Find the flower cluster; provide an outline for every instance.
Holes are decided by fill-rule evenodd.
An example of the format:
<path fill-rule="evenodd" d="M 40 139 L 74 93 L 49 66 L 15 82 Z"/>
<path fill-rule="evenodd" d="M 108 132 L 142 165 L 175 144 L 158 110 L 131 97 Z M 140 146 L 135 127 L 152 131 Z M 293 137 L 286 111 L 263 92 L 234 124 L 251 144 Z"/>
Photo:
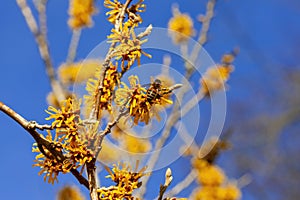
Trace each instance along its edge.
<path fill-rule="evenodd" d="M 39 174 L 46 173 L 44 178 L 46 181 L 48 177 L 48 183 L 54 183 L 57 179 L 59 172 L 66 173 L 72 169 L 76 169 L 86 163 L 91 161 L 93 157 L 92 152 L 87 148 L 85 143 L 79 133 L 79 125 L 80 121 L 79 112 L 79 103 L 69 98 L 69 99 L 61 103 L 61 108 L 57 109 L 51 106 L 50 105 L 47 113 L 51 115 L 46 120 L 54 119 L 51 126 L 55 131 L 55 135 L 54 139 L 49 131 L 46 139 L 52 143 L 54 149 L 61 155 L 60 159 L 51 154 L 47 149 L 43 149 L 43 151 L 41 151 L 40 147 L 34 147 L 37 145 L 34 145 L 33 152 L 39 153 L 36 158 L 34 166 L 38 166 L 43 169 Z"/>
<path fill-rule="evenodd" d="M 83 200 L 85 199 L 83 195 L 82 195 L 77 187 L 73 186 L 67 186 L 69 185 L 65 186 L 59 191 L 57 196 L 57 200 L 68 200 L 66 199 L 75 200 Z"/>
<path fill-rule="evenodd" d="M 124 27 L 121 27 L 121 31 L 117 31 L 116 29 L 112 29 L 112 34 L 108 35 L 109 42 L 114 43 L 118 43 L 118 45 L 114 48 L 112 52 L 113 52 L 112 56 L 119 60 L 121 59 L 121 64 L 123 74 L 126 70 L 127 71 L 134 63 L 136 59 L 139 66 L 140 64 L 140 59 L 142 54 L 150 58 L 151 58 L 151 55 L 146 53 L 141 49 L 141 45 L 145 43 L 148 40 L 141 40 L 135 35 L 134 28 L 129 28 L 128 26 L 124 25 Z"/>
<path fill-rule="evenodd" d="M 142 51 L 141 46 L 146 40 L 141 39 L 146 35 L 139 37 L 134 34 L 134 28 L 141 22 L 141 18 L 138 13 L 143 11 L 144 5 L 142 0 L 137 3 L 130 6 L 126 4 L 123 4 L 116 0 L 113 1 L 109 0 L 105 0 L 103 5 L 112 10 L 106 13 L 110 15 L 108 20 L 116 26 L 112 29 L 112 33 L 108 37 L 110 43 L 112 44 L 104 63 L 101 73 L 97 74 L 95 79 L 90 79 L 86 89 L 89 94 L 85 98 L 88 105 L 87 108 L 88 114 L 94 118 L 100 119 L 102 110 L 112 111 L 112 101 L 115 87 L 119 85 L 120 80 L 124 73 L 129 70 L 136 60 L 140 65 L 140 59 L 142 54 L 143 54 L 149 57 L 151 56 Z M 112 59 L 116 60 L 116 64 L 112 64 Z M 118 70 L 118 65 L 121 66 Z"/>
<path fill-rule="evenodd" d="M 173 11 L 173 18 L 170 19 L 168 26 L 169 29 L 173 31 L 170 33 L 174 42 L 174 43 L 178 44 L 179 43 L 185 42 L 189 39 L 187 38 L 190 37 L 194 35 L 193 22 L 191 18 L 186 14 L 182 14 L 179 10 L 175 8 Z"/>
<path fill-rule="evenodd" d="M 68 22 L 69 26 L 73 29 L 78 29 L 87 26 L 91 26 L 92 22 L 91 15 L 94 14 L 96 10 L 94 6 L 94 0 L 70 0 L 70 4 L 69 11 L 70 18 Z"/>
<path fill-rule="evenodd" d="M 95 78 L 90 78 L 87 84 L 86 89 L 88 92 L 90 94 L 85 96 L 85 102 L 88 109 L 88 113 L 90 113 L 92 109 L 93 105 L 95 105 L 97 101 L 99 101 L 97 111 L 98 109 L 97 117 L 100 118 L 101 112 L 102 110 L 106 110 L 110 112 L 112 111 L 111 102 L 112 102 L 113 92 L 115 88 L 119 83 L 120 76 L 117 70 L 117 65 L 113 65 L 111 62 L 109 67 L 105 72 L 105 76 L 102 83 L 102 87 L 100 87 L 100 83 L 98 79 L 99 75 L 101 72 L 96 73 Z"/>
<path fill-rule="evenodd" d="M 100 65 L 101 67 L 101 62 L 98 60 L 94 60 L 90 59 L 92 60 L 86 60 L 74 63 L 65 63 L 61 65 L 58 69 L 59 80 L 65 85 L 79 84 L 82 83 L 90 78 L 94 76 L 95 71 Z"/>
<path fill-rule="evenodd" d="M 144 153 L 148 152 L 151 148 L 151 143 L 150 141 L 145 139 L 139 138 L 138 137 L 126 134 L 122 137 L 123 141 L 122 141 L 124 149 L 130 153 Z"/>
<path fill-rule="evenodd" d="M 167 103 L 172 104 L 173 102 L 165 97 L 171 92 L 168 88 L 165 88 L 160 85 L 155 86 L 153 85 L 159 83 L 151 83 L 150 87 L 146 89 L 140 85 L 139 80 L 137 76 L 131 76 L 128 78 L 130 83 L 130 88 L 124 83 L 122 82 L 123 88 L 119 88 L 116 92 L 116 98 L 115 100 L 116 104 L 124 108 L 127 108 L 131 117 L 132 115 L 134 124 L 138 124 L 138 122 L 143 122 L 148 124 L 152 116 L 156 114 L 151 108 L 156 104 L 160 105 L 164 105 Z"/>
<path fill-rule="evenodd" d="M 241 195 L 241 193 L 238 187 L 233 183 L 228 183 L 226 179 L 226 176 L 222 170 L 218 167 L 210 163 L 205 160 L 197 159 L 198 160 L 194 160 L 193 166 L 197 171 L 198 172 L 197 179 L 198 183 L 203 187 L 198 188 L 194 191 L 193 198 L 193 199 L 198 200 L 235 200 L 240 199 Z"/>
<path fill-rule="evenodd" d="M 234 68 L 232 64 L 236 55 L 236 53 L 232 53 L 230 54 L 225 54 L 222 59 L 222 63 L 208 69 L 207 70 L 200 81 L 200 82 L 202 86 L 202 92 L 205 96 L 209 96 L 215 92 L 226 88 L 226 82 L 227 82 L 229 78 L 231 73 L 233 72 Z"/>
<path fill-rule="evenodd" d="M 115 186 L 105 187 L 98 189 L 99 198 L 102 199 L 116 199 L 120 200 L 125 199 L 138 199 L 133 196 L 133 191 L 139 188 L 142 184 L 143 183 L 139 181 L 139 179 L 147 174 L 144 173 L 146 169 L 146 167 L 143 168 L 137 172 L 132 171 L 131 167 L 125 164 L 121 164 L 119 163 L 118 165 L 114 165 L 112 172 L 108 167 L 107 169 L 110 175 L 106 176 L 112 180 L 112 181 L 116 183 L 116 185 Z M 136 169 L 139 166 L 137 165 Z M 137 169 L 133 170 L 137 171 Z"/>
<path fill-rule="evenodd" d="M 140 24 L 142 21 L 142 19 L 138 13 L 146 11 L 145 10 L 145 4 L 143 4 L 143 1 L 145 0 L 140 0 L 138 3 L 131 5 L 132 6 L 126 9 L 125 8 L 125 13 L 128 19 L 126 23 L 129 26 L 137 26 L 139 22 Z M 108 20 L 110 22 L 114 24 L 116 24 L 118 19 L 121 17 L 121 11 L 123 10 L 124 6 L 125 5 L 116 0 L 113 1 L 113 2 L 110 0 L 105 0 L 104 2 L 104 6 L 110 9 L 112 9 L 105 14 L 108 15 L 109 15 Z"/>
<path fill-rule="evenodd" d="M 74 97 L 73 96 L 72 91 L 68 90 L 70 88 L 76 84 L 80 84 L 84 83 L 90 78 L 94 76 L 95 72 L 98 69 L 102 66 L 100 60 L 92 59 L 88 59 L 90 60 L 86 60 L 73 63 L 64 63 L 59 66 L 58 71 L 58 78 L 64 89 L 64 94 L 66 98 L 66 99 Z M 58 109 L 60 105 L 60 101 L 58 100 L 56 95 L 52 91 L 48 94 L 47 99 L 47 101 L 49 105 L 53 106 Z"/>
<path fill-rule="evenodd" d="M 103 87 L 99 90 L 101 91 L 100 102 L 100 109 L 102 110 L 106 110 L 111 111 L 111 106 L 112 94 L 114 90 L 116 85 L 119 84 L 119 75 L 117 71 L 117 66 L 115 66 L 111 63 L 110 62 L 110 66 L 106 72 L 105 79 L 104 77 L 103 83 Z"/>
<path fill-rule="evenodd" d="M 113 49 L 111 49 L 112 53 L 112 57 L 114 57 L 118 60 L 121 59 L 122 74 L 126 72 L 133 64 L 136 59 L 140 66 L 140 61 L 141 53 L 148 57 L 152 57 L 141 49 L 141 45 L 148 40 L 142 40 L 136 36 L 134 32 L 134 28 L 138 26 L 138 24 L 142 22 L 142 19 L 138 13 L 145 11 L 145 6 L 143 3 L 144 0 L 141 0 L 137 3 L 125 8 L 124 6 L 129 6 L 124 4 L 123 4 L 116 0 L 113 2 L 109 0 L 105 0 L 104 5 L 108 8 L 112 10 L 105 14 L 110 15 L 108 19 L 111 23 L 115 24 L 115 26 L 111 31 L 112 33 L 108 36 L 109 42 L 114 43 Z M 123 8 L 125 12 L 122 13 Z"/>
<path fill-rule="evenodd" d="M 228 148 L 228 143 L 224 141 L 221 141 L 216 138 L 213 138 L 203 146 L 200 150 L 198 155 L 192 159 L 192 167 L 196 170 L 197 174 L 196 180 L 200 186 L 194 190 L 192 195 L 192 199 L 199 200 L 236 200 L 240 199 L 241 195 L 240 190 L 235 183 L 229 182 L 226 176 L 221 168 L 214 164 L 215 159 L 222 149 Z"/>
<path fill-rule="evenodd" d="M 56 181 L 57 183 L 57 177 L 60 172 L 65 173 L 69 172 L 69 165 L 65 165 L 62 163 L 56 160 L 54 156 L 47 150 L 43 148 L 43 153 L 41 153 L 41 151 L 37 145 L 35 142 L 33 145 L 32 152 L 34 152 L 38 153 L 35 158 L 33 166 L 40 167 L 41 171 L 37 174 L 40 175 L 45 174 L 44 177 L 44 181 L 47 181 L 52 184 Z M 61 145 L 57 145 L 59 144 L 57 142 L 53 142 L 53 145 L 57 151 L 61 151 L 62 149 Z M 46 137 L 49 141 L 53 141 L 52 136 L 50 132 L 49 131 Z M 47 156 L 44 155 L 46 154 Z"/>

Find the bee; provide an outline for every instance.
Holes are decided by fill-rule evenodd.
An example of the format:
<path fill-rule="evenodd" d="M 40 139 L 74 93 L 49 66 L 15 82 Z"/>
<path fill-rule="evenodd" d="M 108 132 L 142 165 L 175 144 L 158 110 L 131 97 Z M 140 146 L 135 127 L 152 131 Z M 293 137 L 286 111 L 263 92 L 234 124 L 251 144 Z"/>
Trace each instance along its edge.
<path fill-rule="evenodd" d="M 149 103 L 153 103 L 156 99 L 159 99 L 164 96 L 171 93 L 172 91 L 181 87 L 183 85 L 181 84 L 176 84 L 170 87 L 163 87 L 162 84 L 161 80 L 157 79 L 155 79 L 150 85 L 150 86 L 147 90 L 146 94 L 147 96 L 147 100 Z"/>

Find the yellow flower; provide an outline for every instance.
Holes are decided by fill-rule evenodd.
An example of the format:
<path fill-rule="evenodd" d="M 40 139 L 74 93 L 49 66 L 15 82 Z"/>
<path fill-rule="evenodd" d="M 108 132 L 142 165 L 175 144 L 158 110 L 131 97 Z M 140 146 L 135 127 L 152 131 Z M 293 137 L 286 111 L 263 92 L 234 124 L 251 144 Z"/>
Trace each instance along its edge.
<path fill-rule="evenodd" d="M 59 108 L 60 107 L 60 103 L 56 97 L 53 92 L 49 92 L 47 96 L 47 101 L 49 105 L 55 107 L 55 108 Z M 75 95 L 70 93 L 66 91 L 66 95 L 65 93 L 67 99 L 70 98 L 75 98 Z"/>
<path fill-rule="evenodd" d="M 139 24 L 137 23 L 142 23 L 142 19 L 139 14 L 136 13 L 141 12 L 145 12 L 146 5 L 142 3 L 145 1 L 143 0 L 139 0 L 139 2 L 131 6 L 128 10 L 128 18 L 129 18 L 127 22 L 131 25 L 129 26 L 136 26 Z"/>
<path fill-rule="evenodd" d="M 114 199 L 118 200 L 127 199 L 138 199 L 131 195 L 135 189 L 139 188 L 142 184 L 143 183 L 138 180 L 142 177 L 148 174 L 143 173 L 146 169 L 146 167 L 142 168 L 141 170 L 137 171 L 138 163 L 137 161 L 136 168 L 133 172 L 130 166 L 123 163 L 123 164 L 114 165 L 113 169 L 111 171 L 107 166 L 106 169 L 110 175 L 107 176 L 107 178 L 111 178 L 116 184 L 116 186 L 104 187 L 98 189 L 97 191 L 100 199 Z"/>
<path fill-rule="evenodd" d="M 192 160 L 192 164 L 193 168 L 194 168 L 200 171 L 204 168 L 206 168 L 209 164 L 206 160 L 195 158 Z"/>
<path fill-rule="evenodd" d="M 188 37 L 190 37 L 194 35 L 193 22 L 191 18 L 186 14 L 182 14 L 179 10 L 175 10 L 177 11 L 174 11 L 173 18 L 171 18 L 168 24 L 168 28 L 176 32 L 171 32 L 171 33 L 173 40 L 176 44 L 187 41 L 188 39 Z"/>
<path fill-rule="evenodd" d="M 97 60 L 84 60 L 84 61 L 73 63 L 67 64 L 63 64 L 59 67 L 58 72 L 59 77 L 62 83 L 66 85 L 70 85 L 76 83 L 81 83 L 92 77 L 95 73 L 96 69 L 100 66 L 101 66 L 101 62 Z"/>
<path fill-rule="evenodd" d="M 217 187 L 205 186 L 200 188 L 199 188 L 194 191 L 192 195 L 193 198 L 191 199 L 196 200 L 223 200 L 221 199 L 216 198 L 216 192 L 218 189 Z"/>
<path fill-rule="evenodd" d="M 66 160 L 61 161 L 51 153 L 49 149 L 43 148 L 42 150 L 34 143 L 32 151 L 39 153 L 36 157 L 34 166 L 38 166 L 42 169 L 38 175 L 45 174 L 44 179 L 46 181 L 53 184 L 57 179 L 57 177 L 60 172 L 64 173 L 68 173 L 71 169 L 75 169 L 83 165 L 87 162 L 89 162 L 93 159 L 93 155 L 91 151 L 87 148 L 86 143 L 79 134 L 78 127 L 80 123 L 79 110 L 80 103 L 70 98 L 61 103 L 61 108 L 57 109 L 51 106 L 49 106 L 47 113 L 51 115 L 47 119 L 54 119 L 52 126 L 55 130 L 55 137 L 53 138 L 51 133 L 49 130 L 46 139 L 52 144 L 56 151 L 61 153 Z"/>
<path fill-rule="evenodd" d="M 233 66 L 218 65 L 215 67 L 209 68 L 204 75 L 200 81 L 202 86 L 201 90 L 204 95 L 209 96 L 213 93 L 218 90 L 224 89 L 226 85 L 225 84 L 228 79 L 229 79 L 230 73 L 234 70 Z"/>
<path fill-rule="evenodd" d="M 167 104 L 172 104 L 173 102 L 167 98 L 171 97 L 169 96 L 170 91 L 167 88 L 161 87 L 161 92 L 159 88 L 153 89 L 152 82 L 150 87 L 146 89 L 139 84 L 139 80 L 137 76 L 129 76 L 130 85 L 130 89 L 125 83 L 120 83 L 124 88 L 118 88 L 116 92 L 116 96 L 115 101 L 117 105 L 121 106 L 121 108 L 127 108 L 130 116 L 132 116 L 135 126 L 139 122 L 143 122 L 147 125 L 153 116 L 156 116 L 159 121 L 160 118 L 158 113 L 155 109 L 154 105 L 161 105 L 163 106 Z"/>
<path fill-rule="evenodd" d="M 240 189 L 235 185 L 233 184 L 229 184 L 218 188 L 216 191 L 215 196 L 216 194 L 217 199 L 232 200 L 236 200 L 240 199 L 241 195 Z"/>
<path fill-rule="evenodd" d="M 99 89 L 100 83 L 99 79 L 101 72 L 101 68 L 103 67 L 98 67 L 100 68 L 97 68 L 93 78 L 88 79 L 87 83 L 86 84 L 86 90 L 88 93 L 89 94 L 84 96 L 85 103 L 84 101 L 85 110 L 84 108 L 85 113 L 84 113 L 86 117 L 89 117 L 90 114 L 96 101 L 96 97 L 97 97 L 99 92 L 98 87 Z"/>
<path fill-rule="evenodd" d="M 140 121 L 146 123 L 147 125 L 150 119 L 150 110 L 151 106 L 149 102 L 147 100 L 146 89 L 142 87 L 139 83 L 139 80 L 137 76 L 131 76 L 127 79 L 129 79 L 130 85 L 130 89 L 126 84 L 122 83 L 123 87 L 124 88 L 119 88 L 116 92 L 116 98 L 115 100 L 117 104 L 118 105 L 129 109 L 129 114 L 133 117 L 134 121 L 134 124 L 136 124 Z"/>
<path fill-rule="evenodd" d="M 146 7 L 143 3 L 144 0 L 139 0 L 139 2 L 126 9 L 125 14 L 127 15 L 128 19 L 129 20 L 124 23 L 127 24 L 129 26 L 137 26 L 139 22 L 140 24 L 142 21 L 142 19 L 139 14 L 136 13 L 140 12 L 144 12 Z M 108 20 L 110 22 L 113 24 L 115 24 L 117 19 L 120 17 L 120 13 L 124 5 L 117 0 L 112 1 L 110 0 L 105 0 L 104 2 L 104 6 L 110 9 L 112 9 L 105 14 L 108 15 L 109 15 Z"/>
<path fill-rule="evenodd" d="M 228 185 L 222 186 L 204 186 L 200 188 L 198 188 L 193 192 L 192 196 L 194 200 L 237 200 L 241 198 L 241 193 L 239 189 L 235 185 L 229 184 Z"/>
<path fill-rule="evenodd" d="M 119 86 L 119 74 L 117 70 L 117 62 L 114 66 L 111 62 L 109 67 L 105 72 L 105 78 L 104 78 L 102 83 L 102 87 L 100 87 L 101 80 L 99 79 L 100 75 L 100 71 L 96 72 L 95 78 L 90 78 L 87 83 L 86 89 L 89 94 L 84 96 L 87 113 L 86 114 L 88 117 L 94 106 L 99 100 L 99 106 L 97 116 L 98 120 L 100 118 L 102 110 L 106 110 L 110 112 L 112 111 L 112 108 L 111 103 L 113 95 L 114 89 L 118 84 Z"/>
<path fill-rule="evenodd" d="M 141 40 L 137 38 L 134 32 L 134 28 L 129 28 L 129 27 L 125 25 L 120 27 L 121 31 L 117 31 L 114 29 L 112 29 L 112 34 L 108 36 L 109 42 L 117 42 L 118 44 L 113 50 L 113 55 L 111 55 L 117 59 L 117 60 L 122 58 L 122 69 L 124 72 L 124 69 L 128 70 L 133 64 L 136 59 L 139 66 L 140 64 L 140 59 L 142 55 L 142 54 L 150 58 L 151 58 L 151 55 L 146 53 L 142 50 L 141 45 L 148 41 L 146 40 Z M 125 66 L 125 61 L 127 62 L 127 66 Z"/>
<path fill-rule="evenodd" d="M 83 195 L 82 195 L 77 187 L 73 186 L 64 186 L 63 189 L 62 187 L 58 193 L 57 200 L 83 200 L 85 199 Z"/>
<path fill-rule="evenodd" d="M 114 0 L 113 2 L 110 0 L 105 0 L 104 2 L 104 6 L 112 10 L 110 11 L 109 11 L 105 14 L 108 15 L 109 15 L 108 20 L 110 22 L 114 24 L 115 24 L 115 22 L 121 11 L 123 7 L 123 4 L 118 1 L 119 0 Z"/>
<path fill-rule="evenodd" d="M 48 110 L 45 111 L 50 115 L 46 120 L 49 120 L 54 119 L 54 121 L 52 123 L 52 127 L 58 127 L 56 128 L 64 127 L 74 128 L 73 127 L 72 121 L 77 120 L 79 120 L 79 104 L 72 99 L 70 98 L 61 103 L 61 108 L 59 109 L 57 109 L 51 106 L 49 106 Z"/>
<path fill-rule="evenodd" d="M 200 170 L 199 170 L 197 178 L 198 182 L 202 184 L 203 185 L 220 185 L 224 182 L 225 178 L 224 172 L 218 167 L 213 165 L 208 165 Z"/>
<path fill-rule="evenodd" d="M 68 22 L 69 26 L 73 29 L 78 29 L 86 26 L 90 26 L 92 25 L 92 21 L 91 16 L 92 15 L 96 12 L 96 10 L 94 6 L 94 0 L 70 0 L 70 4 L 69 11 L 70 18 Z"/>
<path fill-rule="evenodd" d="M 33 145 L 32 152 L 34 152 L 38 153 L 35 158 L 33 166 L 40 167 L 41 171 L 37 174 L 40 175 L 44 174 L 44 181 L 46 181 L 49 183 L 54 184 L 54 182 L 58 182 L 57 176 L 58 176 L 60 172 L 66 173 L 71 168 L 64 167 L 63 164 L 58 162 L 54 157 L 47 149 L 43 149 L 43 153 L 42 154 L 36 142 Z M 63 150 L 56 140 L 56 138 L 53 138 L 49 130 L 48 133 L 46 137 L 46 139 L 52 142 L 53 146 L 57 146 L 56 147 L 57 152 Z M 44 155 L 46 153 L 47 157 Z"/>
<path fill-rule="evenodd" d="M 148 140 L 140 138 L 138 138 L 127 134 L 121 139 L 123 139 L 123 143 L 122 143 L 124 147 L 128 152 L 133 153 L 144 153 L 148 152 L 151 148 L 151 144 Z"/>

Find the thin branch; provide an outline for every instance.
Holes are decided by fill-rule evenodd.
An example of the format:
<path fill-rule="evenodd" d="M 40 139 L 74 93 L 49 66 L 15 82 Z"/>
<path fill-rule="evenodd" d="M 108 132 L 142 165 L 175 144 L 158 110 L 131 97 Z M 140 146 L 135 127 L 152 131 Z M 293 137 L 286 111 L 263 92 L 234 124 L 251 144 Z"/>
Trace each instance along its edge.
<path fill-rule="evenodd" d="M 27 24 L 30 30 L 33 34 L 35 38 L 39 51 L 41 57 L 44 62 L 46 69 L 47 74 L 50 80 L 50 83 L 53 91 L 55 95 L 59 102 L 65 99 L 65 94 L 63 89 L 61 85 L 57 79 L 55 77 L 55 73 L 52 62 L 50 57 L 48 43 L 47 43 L 45 35 L 43 34 L 43 30 L 39 30 L 38 26 L 29 6 L 27 4 L 26 0 L 16 0 L 18 5 L 20 8 Z"/>
<path fill-rule="evenodd" d="M 111 133 L 111 129 L 116 125 L 121 118 L 122 117 L 124 116 L 129 112 L 126 110 L 122 111 L 121 111 L 117 117 L 111 122 L 109 122 L 103 132 L 102 132 L 97 136 L 95 144 L 95 158 L 97 158 L 101 150 L 103 139 L 104 141 L 104 137 L 110 133 Z"/>
<path fill-rule="evenodd" d="M 165 192 L 171 183 L 173 179 L 172 174 L 172 172 L 170 168 L 169 167 L 166 171 L 165 176 L 165 181 L 164 185 L 161 185 L 160 188 L 159 195 L 157 199 L 160 200 L 164 199 L 163 198 L 163 196 Z"/>
<path fill-rule="evenodd" d="M 193 153 L 197 154 L 197 153 L 199 149 L 198 145 L 194 142 L 191 144 L 189 144 L 191 140 L 192 142 L 194 138 L 191 137 L 186 128 L 185 124 L 179 124 L 178 121 L 174 127 L 178 131 L 179 135 L 183 141 L 184 141 L 186 145 L 190 145 L 190 147 L 189 147 Z M 180 132 L 179 130 L 180 127 Z"/>
<path fill-rule="evenodd" d="M 205 96 L 201 90 L 199 90 L 195 96 L 186 103 L 183 107 L 181 111 L 182 112 L 182 116 L 184 116 L 201 101 Z"/>
<path fill-rule="evenodd" d="M 207 42 L 207 33 L 208 33 L 211 22 L 214 16 L 214 9 L 216 4 L 216 0 L 209 0 L 207 3 L 206 10 L 206 14 L 200 18 L 202 25 L 200 33 L 198 39 L 198 43 L 200 43 L 200 45 L 195 45 L 192 51 L 191 58 L 192 61 L 195 61 L 201 50 L 203 45 Z"/>
<path fill-rule="evenodd" d="M 74 62 L 76 55 L 77 49 L 80 39 L 81 33 L 81 29 L 75 29 L 74 31 L 73 29 L 71 41 L 69 46 L 68 55 L 66 61 L 67 63 L 71 63 Z"/>
<path fill-rule="evenodd" d="M 151 34 L 153 26 L 152 25 L 151 23 L 146 29 L 146 30 L 137 35 L 137 39 L 139 40 Z"/>
<path fill-rule="evenodd" d="M 55 158 L 58 162 L 62 163 L 67 159 L 63 156 L 62 152 L 56 150 L 56 148 L 53 148 L 53 144 L 49 141 L 43 137 L 35 130 L 37 128 L 34 126 L 32 126 L 32 122 L 28 121 L 25 119 L 20 115 L 6 105 L 4 103 L 0 102 L 0 110 L 15 121 L 25 129 L 34 139 L 38 145 L 38 146 L 43 154 L 45 152 L 43 148 L 46 148 Z M 87 180 L 75 169 L 72 169 L 71 172 L 81 184 L 82 184 L 86 187 L 89 188 L 89 184 Z M 46 153 L 45 156 L 47 156 Z"/>
<path fill-rule="evenodd" d="M 121 12 L 120 12 L 115 24 L 115 29 L 118 31 L 119 30 L 121 25 L 123 22 L 125 18 L 125 13 L 127 9 L 129 6 L 129 4 L 133 1 L 131 0 L 126 0 L 126 1 L 122 8 Z"/>
<path fill-rule="evenodd" d="M 42 125 L 39 124 L 35 121 L 29 121 L 28 124 L 29 122 L 28 127 L 29 129 L 33 129 L 46 130 L 53 130 L 54 128 L 50 125 L 46 124 Z"/>
<path fill-rule="evenodd" d="M 41 34 L 45 37 L 45 40 L 47 40 L 47 22 L 46 9 L 46 5 L 48 1 L 49 0 L 35 0 L 34 3 L 34 4 L 38 11 L 39 15 L 39 22 L 40 30 Z"/>
<path fill-rule="evenodd" d="M 88 176 L 89 188 L 91 200 L 98 200 L 97 186 L 96 175 L 96 165 L 95 167 L 96 160 L 94 157 L 93 160 L 91 162 L 87 162 L 87 172 Z"/>

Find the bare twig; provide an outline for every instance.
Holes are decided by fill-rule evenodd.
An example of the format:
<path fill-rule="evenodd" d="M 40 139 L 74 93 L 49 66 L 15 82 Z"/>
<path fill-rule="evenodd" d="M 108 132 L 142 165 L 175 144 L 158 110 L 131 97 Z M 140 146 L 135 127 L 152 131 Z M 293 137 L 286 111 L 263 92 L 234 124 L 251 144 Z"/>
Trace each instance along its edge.
<path fill-rule="evenodd" d="M 65 99 L 65 94 L 63 89 L 61 85 L 57 79 L 55 77 L 55 73 L 50 56 L 49 51 L 48 43 L 47 43 L 45 35 L 42 33 L 46 30 L 39 30 L 38 26 L 29 6 L 27 4 L 26 0 L 16 0 L 18 5 L 20 8 L 30 30 L 33 34 L 37 43 L 41 57 L 44 62 L 48 76 L 49 77 L 51 86 L 54 93 L 59 102 Z M 42 19 L 41 23 L 44 23 Z"/>
<path fill-rule="evenodd" d="M 189 148 L 193 153 L 197 154 L 197 153 L 199 149 L 199 148 L 195 142 L 194 142 L 190 144 L 190 141 L 193 141 L 194 138 L 191 137 L 186 128 L 185 124 L 179 124 L 177 121 L 177 124 L 173 127 L 178 131 L 179 135 L 185 143 L 186 145 L 190 145 Z M 180 131 L 179 129 L 180 127 Z"/>
<path fill-rule="evenodd" d="M 139 40 L 151 34 L 153 26 L 152 25 L 151 23 L 146 29 L 146 30 L 137 35 L 137 39 Z"/>
<path fill-rule="evenodd" d="M 77 49 L 79 42 L 81 34 L 81 29 L 76 29 L 74 30 L 73 31 L 71 41 L 69 46 L 68 55 L 66 61 L 68 64 L 74 62 L 76 55 Z"/>
<path fill-rule="evenodd" d="M 165 181 L 164 185 L 162 185 L 160 186 L 160 190 L 158 200 L 162 200 L 163 198 L 163 196 L 166 190 L 169 186 L 171 183 L 173 179 L 172 174 L 172 172 L 170 168 L 169 167 L 166 171 L 165 176 Z"/>
<path fill-rule="evenodd" d="M 108 123 L 104 131 L 99 134 L 96 139 L 95 145 L 94 149 L 95 147 L 95 157 L 97 158 L 101 150 L 102 143 L 105 136 L 109 134 L 111 132 L 111 128 L 115 126 L 121 118 L 121 117 L 125 116 L 128 112 L 127 110 L 122 110 L 119 114 L 113 121 Z"/>
<path fill-rule="evenodd" d="M 39 149 L 43 154 L 45 152 L 43 148 L 46 148 L 55 158 L 58 162 L 62 163 L 67 159 L 63 156 L 62 152 L 56 150 L 56 148 L 53 148 L 53 144 L 49 141 L 40 135 L 35 129 L 37 128 L 36 126 L 32 126 L 32 122 L 28 121 L 25 119 L 20 115 L 6 105 L 4 103 L 0 102 L 0 110 L 11 118 L 24 128 L 34 139 L 38 145 Z M 78 181 L 86 187 L 89 188 L 89 184 L 87 180 L 75 169 L 72 169 L 71 172 L 77 179 Z"/>
<path fill-rule="evenodd" d="M 47 130 L 53 130 L 53 127 L 52 126 L 47 124 L 41 125 L 39 124 L 35 121 L 29 121 L 28 124 L 28 128 L 31 129 Z"/>
<path fill-rule="evenodd" d="M 214 9 L 216 4 L 216 0 L 210 0 L 207 2 L 206 13 L 205 15 L 201 17 L 202 27 L 199 35 L 198 42 L 201 44 L 199 45 L 195 45 L 192 51 L 191 58 L 192 61 L 195 61 L 201 50 L 203 45 L 207 42 L 207 34 L 212 20 L 214 16 Z"/>

